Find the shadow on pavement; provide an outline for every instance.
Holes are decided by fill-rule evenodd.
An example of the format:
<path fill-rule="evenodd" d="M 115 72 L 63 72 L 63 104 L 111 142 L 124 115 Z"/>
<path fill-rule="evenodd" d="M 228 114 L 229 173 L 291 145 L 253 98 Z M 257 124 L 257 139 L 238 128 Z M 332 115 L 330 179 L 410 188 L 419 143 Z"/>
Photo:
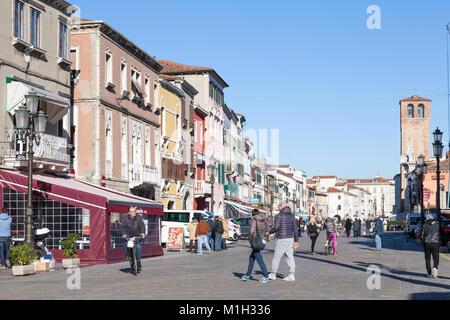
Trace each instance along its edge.
<path fill-rule="evenodd" d="M 406 271 L 385 268 L 383 269 L 388 270 L 393 274 L 388 274 L 384 273 L 380 274 L 384 277 L 389 278 L 400 281 L 411 283 L 417 285 L 436 287 L 448 290 L 450 290 L 450 285 L 440 283 L 432 282 L 427 278 L 424 278 L 427 280 L 420 280 L 404 278 L 394 274 L 401 274 Z M 293 256 L 303 258 L 326 263 L 346 268 L 348 268 L 367 273 L 367 268 L 330 260 L 326 259 L 315 258 L 310 256 L 299 256 L 296 252 Z M 375 263 L 371 263 L 368 265 L 376 265 Z M 447 279 L 448 278 L 440 277 L 443 279 Z M 420 275 L 423 276 L 423 274 Z"/>
<path fill-rule="evenodd" d="M 401 240 L 405 240 L 405 242 L 401 241 L 398 241 L 398 237 L 394 238 L 393 236 L 398 236 L 398 233 L 390 232 L 386 232 L 382 237 L 382 249 L 388 249 L 395 250 L 408 251 L 423 252 L 423 247 L 416 244 L 416 239 L 410 239 L 404 238 Z M 365 237 L 366 241 L 362 241 L 352 240 L 347 243 L 351 244 L 364 245 L 370 248 L 375 249 L 375 241 L 373 236 L 371 237 Z"/>
<path fill-rule="evenodd" d="M 358 265 L 366 268 L 372 265 L 378 266 L 381 269 L 383 269 L 393 274 L 417 277 L 421 277 L 426 278 L 427 275 L 425 269 L 425 261 L 424 264 L 424 272 L 420 273 L 402 270 L 397 270 L 385 267 L 384 265 L 375 263 L 369 263 L 356 261 L 355 263 Z M 439 276 L 438 279 L 445 280 L 450 280 L 450 277 Z"/>
<path fill-rule="evenodd" d="M 410 295 L 410 299 L 415 300 L 450 300 L 450 293 L 440 292 L 428 292 L 424 293 L 414 293 Z"/>

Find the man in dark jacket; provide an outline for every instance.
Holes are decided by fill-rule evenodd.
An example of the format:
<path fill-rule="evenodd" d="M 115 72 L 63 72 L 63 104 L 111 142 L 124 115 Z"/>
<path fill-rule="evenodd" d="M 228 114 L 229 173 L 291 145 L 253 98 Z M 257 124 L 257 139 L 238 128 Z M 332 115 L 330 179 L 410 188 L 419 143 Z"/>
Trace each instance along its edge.
<path fill-rule="evenodd" d="M 222 242 L 222 235 L 224 231 L 223 226 L 222 220 L 220 217 L 216 217 L 214 226 L 215 240 L 215 251 L 219 251 L 221 250 Z"/>
<path fill-rule="evenodd" d="M 145 225 L 142 216 L 136 214 L 136 207 L 129 207 L 127 216 L 121 215 L 120 227 L 120 231 L 123 236 L 122 236 L 127 242 L 131 237 L 141 236 L 144 240 L 145 236 Z M 136 252 L 137 258 L 136 256 L 138 271 L 139 272 L 142 270 L 141 263 L 141 244 L 136 242 Z M 128 248 L 126 245 L 126 255 L 128 258 Z"/>
<path fill-rule="evenodd" d="M 282 256 L 285 256 L 286 261 L 290 269 L 290 274 L 286 277 L 282 279 L 286 281 L 295 281 L 295 261 L 293 255 L 293 250 L 298 248 L 298 225 L 295 218 L 290 208 L 281 203 L 279 207 L 280 213 L 274 217 L 274 225 L 270 231 L 271 234 L 275 233 L 277 240 L 276 246 L 272 263 L 272 271 L 269 275 L 270 280 L 275 280 L 279 265 Z"/>
<path fill-rule="evenodd" d="M 359 235 L 360 230 L 361 226 L 360 220 L 356 218 L 354 222 L 353 221 L 353 225 L 354 237 L 358 237 Z"/>
<path fill-rule="evenodd" d="M 345 228 L 347 236 L 348 237 L 350 237 L 350 233 L 352 226 L 352 221 L 350 217 L 348 217 L 345 224 Z"/>
<path fill-rule="evenodd" d="M 207 222 L 210 228 L 210 230 L 207 235 L 208 239 L 208 242 L 210 246 L 211 250 L 215 250 L 214 242 L 215 240 L 214 228 L 215 224 L 211 216 L 209 216 Z"/>
<path fill-rule="evenodd" d="M 439 255 L 440 237 L 440 232 L 439 223 L 435 220 L 431 214 L 426 215 L 426 221 L 423 227 L 420 232 L 419 236 L 423 243 L 424 247 L 425 259 L 427 272 L 429 277 L 437 278 L 438 276 Z M 431 256 L 433 256 L 433 269 L 431 269 Z"/>

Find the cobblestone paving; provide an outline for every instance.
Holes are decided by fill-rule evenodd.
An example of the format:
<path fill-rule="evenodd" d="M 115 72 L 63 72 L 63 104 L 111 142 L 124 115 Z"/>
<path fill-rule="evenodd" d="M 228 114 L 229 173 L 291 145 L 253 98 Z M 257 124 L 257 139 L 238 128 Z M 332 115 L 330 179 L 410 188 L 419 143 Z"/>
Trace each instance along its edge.
<path fill-rule="evenodd" d="M 256 262 L 252 281 L 242 282 L 239 277 L 246 271 L 250 249 L 247 241 L 239 241 L 224 251 L 198 256 L 188 253 L 171 252 L 161 257 L 151 258 L 143 260 L 143 272 L 136 277 L 131 275 L 128 263 L 92 266 L 81 268 L 81 289 L 67 290 L 67 279 L 71 276 L 66 271 L 59 269 L 53 272 L 40 273 L 24 277 L 12 277 L 10 270 L 0 270 L 0 299 L 181 299 L 185 300 L 260 299 L 281 299 L 286 300 L 309 299 L 378 299 L 450 299 L 450 256 L 446 253 L 441 255 L 438 279 L 426 279 L 424 256 L 421 246 L 411 239 L 407 242 L 402 233 L 386 233 L 383 240 L 383 251 L 374 252 L 374 237 L 338 237 L 338 256 L 327 256 L 323 255 L 324 234 L 319 237 L 316 248 L 317 255 L 310 255 L 310 238 L 301 237 L 300 247 L 295 251 L 296 273 L 296 282 L 282 282 L 281 277 L 288 274 L 288 268 L 283 258 L 280 266 L 278 279 L 262 285 L 258 281 L 262 276 Z M 380 289 L 369 290 L 367 286 L 368 277 L 372 275 L 366 271 L 369 266 L 377 266 L 381 273 Z M 270 272 L 275 240 L 271 240 L 263 253 L 265 262 Z"/>

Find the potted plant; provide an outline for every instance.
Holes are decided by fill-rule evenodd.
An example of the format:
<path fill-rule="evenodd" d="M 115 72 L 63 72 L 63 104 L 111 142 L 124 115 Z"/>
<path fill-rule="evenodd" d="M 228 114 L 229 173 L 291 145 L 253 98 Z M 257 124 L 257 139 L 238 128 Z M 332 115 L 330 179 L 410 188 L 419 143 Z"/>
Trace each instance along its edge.
<path fill-rule="evenodd" d="M 61 242 L 62 247 L 64 251 L 63 252 L 63 256 L 66 257 L 70 257 L 68 258 L 62 259 L 63 268 L 65 268 L 76 267 L 80 265 L 80 260 L 77 256 L 76 241 L 79 239 L 80 235 L 78 234 L 68 234 L 67 238 Z"/>
<path fill-rule="evenodd" d="M 12 270 L 12 274 L 15 276 L 19 276 L 31 274 L 35 274 L 35 267 L 32 263 L 37 259 L 34 250 L 25 244 L 19 244 L 14 246 L 10 250 L 10 260 L 13 265 Z"/>

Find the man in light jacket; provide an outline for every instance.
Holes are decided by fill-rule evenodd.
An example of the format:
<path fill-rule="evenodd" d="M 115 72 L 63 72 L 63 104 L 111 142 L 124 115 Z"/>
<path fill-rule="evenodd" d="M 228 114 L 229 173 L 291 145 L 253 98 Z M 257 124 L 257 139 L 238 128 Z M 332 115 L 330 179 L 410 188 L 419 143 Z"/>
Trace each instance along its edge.
<path fill-rule="evenodd" d="M 2 209 L 2 213 L 0 215 L 0 248 L 1 268 L 5 270 L 5 266 L 10 268 L 11 266 L 9 259 L 9 255 L 11 236 L 11 228 L 12 218 L 8 214 L 6 209 Z"/>
<path fill-rule="evenodd" d="M 292 213 L 291 208 L 286 206 L 285 203 L 281 203 L 279 207 L 280 212 L 275 217 L 273 226 L 269 233 L 271 234 L 275 233 L 277 240 L 276 246 L 272 263 L 272 271 L 269 275 L 270 280 L 275 280 L 279 265 L 282 256 L 285 256 L 286 261 L 290 269 L 289 275 L 282 279 L 286 281 L 295 281 L 295 261 L 293 255 L 293 250 L 297 249 L 299 236 L 298 235 L 298 226 L 295 217 Z"/>

